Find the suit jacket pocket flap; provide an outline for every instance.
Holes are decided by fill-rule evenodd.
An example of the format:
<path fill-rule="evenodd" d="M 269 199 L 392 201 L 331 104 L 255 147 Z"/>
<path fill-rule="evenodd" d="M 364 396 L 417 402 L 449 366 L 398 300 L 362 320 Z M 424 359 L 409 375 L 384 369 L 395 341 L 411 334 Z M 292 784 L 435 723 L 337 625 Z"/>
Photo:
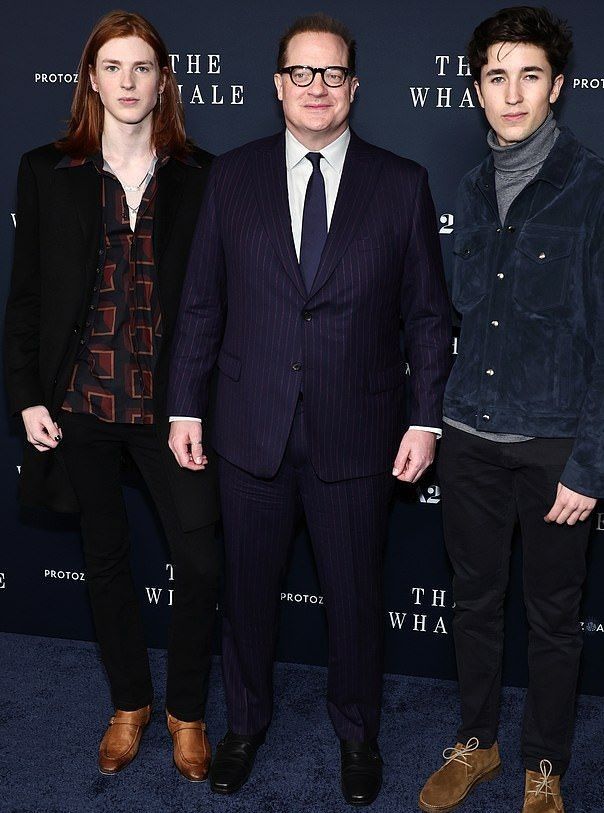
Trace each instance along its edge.
<path fill-rule="evenodd" d="M 351 247 L 362 252 L 379 250 L 384 247 L 385 240 L 378 237 L 362 237 L 364 238 L 359 238 L 351 243 Z"/>
<path fill-rule="evenodd" d="M 241 370 L 241 359 L 228 353 L 221 349 L 217 361 L 217 365 L 221 372 L 230 378 L 235 381 L 239 381 Z"/>

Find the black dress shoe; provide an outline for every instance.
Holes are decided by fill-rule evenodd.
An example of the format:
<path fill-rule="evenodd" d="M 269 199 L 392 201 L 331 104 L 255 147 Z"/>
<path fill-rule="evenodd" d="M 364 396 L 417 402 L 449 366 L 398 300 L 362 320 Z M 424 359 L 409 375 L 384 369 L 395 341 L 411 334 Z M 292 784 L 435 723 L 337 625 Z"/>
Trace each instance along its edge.
<path fill-rule="evenodd" d="M 232 794 L 239 790 L 245 783 L 250 775 L 258 748 L 262 745 L 265 739 L 264 733 L 249 736 L 236 734 L 229 730 L 217 745 L 216 752 L 209 774 L 211 791 L 221 794 Z"/>
<path fill-rule="evenodd" d="M 341 784 L 345 801 L 349 804 L 359 806 L 371 804 L 377 797 L 381 788 L 382 780 L 382 761 L 376 741 L 366 742 L 360 742 L 341 740 Z"/>

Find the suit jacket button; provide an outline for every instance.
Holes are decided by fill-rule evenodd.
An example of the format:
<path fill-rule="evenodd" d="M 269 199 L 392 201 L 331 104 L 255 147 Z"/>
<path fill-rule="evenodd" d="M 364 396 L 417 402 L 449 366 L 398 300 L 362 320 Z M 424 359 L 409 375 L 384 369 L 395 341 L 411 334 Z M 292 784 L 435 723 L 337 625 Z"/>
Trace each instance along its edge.
<path fill-rule="evenodd" d="M 309 311 L 303 311 L 302 316 L 304 320 L 308 322 L 312 321 L 312 313 Z"/>
<path fill-rule="evenodd" d="M 295 362 L 297 363 L 293 363 L 291 368 L 292 370 L 297 372 L 301 370 L 302 368 L 302 363 L 300 362 Z"/>

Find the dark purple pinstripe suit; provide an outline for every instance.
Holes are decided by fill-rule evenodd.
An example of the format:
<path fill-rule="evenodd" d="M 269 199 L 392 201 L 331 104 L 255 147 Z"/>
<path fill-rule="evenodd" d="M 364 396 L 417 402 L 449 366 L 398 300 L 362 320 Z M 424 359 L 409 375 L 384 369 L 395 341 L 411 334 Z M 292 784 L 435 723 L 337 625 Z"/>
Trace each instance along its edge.
<path fill-rule="evenodd" d="M 450 321 L 435 215 L 424 168 L 351 136 L 325 250 L 310 295 L 302 281 L 292 238 L 287 189 L 284 134 L 247 144 L 217 159 L 194 237 L 173 350 L 169 410 L 171 415 L 206 415 L 210 374 L 217 361 L 219 375 L 212 435 L 220 466 L 227 566 L 223 658 L 231 730 L 250 735 L 267 727 L 271 714 L 271 674 L 279 587 L 296 513 L 301 504 L 309 527 L 326 602 L 330 644 L 328 706 L 337 734 L 343 739 L 370 740 L 378 731 L 381 684 L 381 556 L 392 477 L 390 472 L 403 433 L 408 424 L 439 426 L 450 355 Z M 404 409 L 404 367 L 398 338 L 402 316 L 406 356 L 411 368 L 409 414 Z"/>

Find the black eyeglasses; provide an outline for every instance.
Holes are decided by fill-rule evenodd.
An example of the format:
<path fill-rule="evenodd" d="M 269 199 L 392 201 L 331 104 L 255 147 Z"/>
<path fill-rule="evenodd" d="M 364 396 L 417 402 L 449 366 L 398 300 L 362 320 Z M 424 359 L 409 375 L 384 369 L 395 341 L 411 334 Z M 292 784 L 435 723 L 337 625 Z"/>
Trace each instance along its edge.
<path fill-rule="evenodd" d="M 294 65 L 279 70 L 280 74 L 288 73 L 295 86 L 304 87 L 311 85 L 317 73 L 321 75 L 324 83 L 329 87 L 338 87 L 344 84 L 347 77 L 352 75 L 351 69 L 341 66 L 328 66 L 324 68 L 320 68 L 300 65 Z"/>

